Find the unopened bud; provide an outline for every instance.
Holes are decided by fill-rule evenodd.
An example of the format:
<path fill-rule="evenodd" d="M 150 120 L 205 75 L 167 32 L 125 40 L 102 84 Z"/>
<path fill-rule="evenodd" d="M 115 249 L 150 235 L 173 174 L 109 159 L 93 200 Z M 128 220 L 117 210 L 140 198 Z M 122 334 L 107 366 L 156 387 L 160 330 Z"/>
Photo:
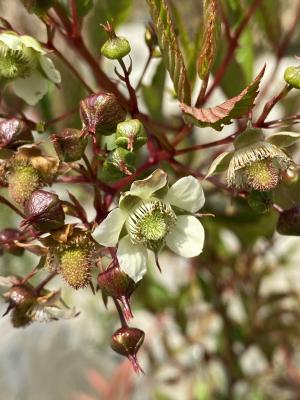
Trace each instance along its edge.
<path fill-rule="evenodd" d="M 285 210 L 282 212 L 280 214 L 277 226 L 277 232 L 283 235 L 294 236 L 300 236 L 300 206 L 297 206 L 292 208 Z"/>
<path fill-rule="evenodd" d="M 136 156 L 134 153 L 122 148 L 117 148 L 109 154 L 108 159 L 104 162 L 103 166 L 103 170 L 107 176 L 113 179 L 117 179 L 122 177 L 125 175 L 131 175 L 135 170 L 135 166 Z"/>
<path fill-rule="evenodd" d="M 294 88 L 299 89 L 300 89 L 300 67 L 291 66 L 287 68 L 286 69 L 284 73 L 284 78 L 287 83 Z"/>
<path fill-rule="evenodd" d="M 125 273 L 121 271 L 119 267 L 114 266 L 109 268 L 105 271 L 99 274 L 98 279 L 98 283 L 101 290 L 105 292 L 105 294 L 114 298 L 118 300 L 122 303 L 124 310 L 124 315 L 127 320 L 133 317 L 131 310 L 130 303 L 130 297 L 136 286 L 135 282 Z"/>
<path fill-rule="evenodd" d="M 10 118 L 12 119 L 7 119 L 0 122 L 0 148 L 4 148 L 15 149 L 21 145 L 28 144 L 33 142 L 33 138 L 30 127 L 23 121 L 16 118 Z"/>
<path fill-rule="evenodd" d="M 80 102 L 80 114 L 84 129 L 94 134 L 110 135 L 115 132 L 117 124 L 125 120 L 126 116 L 126 112 L 119 102 L 116 96 L 112 93 L 101 92 L 97 94 L 91 95 Z"/>
<path fill-rule="evenodd" d="M 70 128 L 66 128 L 58 135 L 53 135 L 53 143 L 56 151 L 61 161 L 70 162 L 76 161 L 81 159 L 83 155 L 88 142 L 87 136 L 84 136 L 80 130 Z"/>
<path fill-rule="evenodd" d="M 130 151 L 136 150 L 142 146 L 147 142 L 147 135 L 143 125 L 138 119 L 131 119 L 118 124 L 115 137 L 115 142 L 117 146 L 127 149 Z"/>
<path fill-rule="evenodd" d="M 101 48 L 101 54 L 105 57 L 109 59 L 121 59 L 130 53 L 131 49 L 130 45 L 128 41 L 125 37 L 119 37 L 115 36 L 117 37 L 110 38 L 105 42 Z"/>
<path fill-rule="evenodd" d="M 65 216 L 63 210 L 62 205 L 57 195 L 43 190 L 35 190 L 32 194 L 25 206 L 25 213 L 27 218 L 23 221 L 22 225 L 27 225 L 32 224 L 34 228 L 41 232 L 48 232 L 57 229 L 61 228 L 64 224 L 64 220 Z"/>
<path fill-rule="evenodd" d="M 123 355 L 129 359 L 136 373 L 144 372 L 143 371 L 138 362 L 136 357 L 137 353 L 141 346 L 144 340 L 145 335 L 143 331 L 139 329 L 135 328 L 128 327 L 124 327 L 119 329 L 112 335 L 111 344 L 112 349 L 119 354 Z"/>

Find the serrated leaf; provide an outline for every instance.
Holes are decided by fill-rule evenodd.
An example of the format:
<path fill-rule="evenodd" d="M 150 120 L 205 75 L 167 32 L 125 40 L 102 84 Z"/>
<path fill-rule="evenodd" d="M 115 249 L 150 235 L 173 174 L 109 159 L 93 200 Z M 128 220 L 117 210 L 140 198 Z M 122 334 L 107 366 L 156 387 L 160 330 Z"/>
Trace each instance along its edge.
<path fill-rule="evenodd" d="M 197 66 L 199 77 L 203 80 L 209 73 L 215 60 L 217 45 L 220 29 L 220 22 L 218 14 L 218 8 L 216 0 L 204 0 L 204 32 L 201 50 L 198 59 Z"/>
<path fill-rule="evenodd" d="M 233 153 L 231 152 L 223 152 L 214 160 L 209 168 L 209 169 L 205 178 L 207 178 L 215 174 L 223 172 L 228 168 L 230 161 L 233 155 Z"/>
<path fill-rule="evenodd" d="M 300 138 L 300 133 L 294 132 L 279 132 L 268 136 L 267 141 L 273 144 L 278 147 L 288 147 L 296 143 Z"/>
<path fill-rule="evenodd" d="M 221 131 L 225 125 L 229 125 L 233 119 L 238 119 L 248 114 L 253 107 L 255 99 L 258 93 L 259 85 L 265 70 L 265 65 L 253 82 L 249 85 L 238 95 L 228 100 L 217 106 L 210 108 L 198 108 L 189 106 L 186 104 L 181 104 L 181 108 L 183 112 L 186 122 L 202 127 L 211 127 L 217 131 Z"/>
<path fill-rule="evenodd" d="M 164 95 L 164 91 L 166 71 L 163 60 L 158 65 L 156 70 L 154 74 L 150 85 L 148 86 L 143 85 L 142 90 L 143 98 L 151 116 L 156 119 L 161 119 L 162 115 L 162 108 Z"/>
<path fill-rule="evenodd" d="M 158 39 L 159 45 L 162 53 L 166 68 L 169 73 L 174 86 L 175 91 L 179 100 L 186 104 L 190 104 L 191 94 L 191 90 L 183 57 L 179 47 L 167 5 L 165 0 L 147 0 Z"/>

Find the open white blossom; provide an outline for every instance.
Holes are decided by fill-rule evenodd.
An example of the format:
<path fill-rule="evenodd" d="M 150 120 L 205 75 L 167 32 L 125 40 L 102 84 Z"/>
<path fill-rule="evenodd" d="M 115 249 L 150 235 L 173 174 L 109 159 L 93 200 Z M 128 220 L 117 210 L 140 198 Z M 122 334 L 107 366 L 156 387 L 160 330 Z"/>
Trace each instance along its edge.
<path fill-rule="evenodd" d="M 61 79 L 60 73 L 56 69 L 51 59 L 46 56 L 46 52 L 42 47 L 40 43 L 32 37 L 27 35 L 18 35 L 14 32 L 9 31 L 0 32 L 0 84 L 10 83 L 13 80 L 13 89 L 16 95 L 20 97 L 31 105 L 35 105 L 47 92 L 49 88 L 49 81 L 56 84 L 60 83 Z"/>
<path fill-rule="evenodd" d="M 193 257 L 199 255 L 202 251 L 204 240 L 204 230 L 202 225 L 196 217 L 192 215 L 204 205 L 205 200 L 203 190 L 199 181 L 191 176 L 183 177 L 169 188 L 167 174 L 163 171 L 158 169 L 145 179 L 136 181 L 131 186 L 130 191 L 126 192 L 121 196 L 118 208 L 113 209 L 94 232 L 94 237 L 101 245 L 109 247 L 118 246 L 117 255 L 120 268 L 136 282 L 141 280 L 146 271 L 148 259 L 148 250 L 152 251 L 157 255 L 160 249 L 165 245 L 178 254 L 185 257 Z"/>

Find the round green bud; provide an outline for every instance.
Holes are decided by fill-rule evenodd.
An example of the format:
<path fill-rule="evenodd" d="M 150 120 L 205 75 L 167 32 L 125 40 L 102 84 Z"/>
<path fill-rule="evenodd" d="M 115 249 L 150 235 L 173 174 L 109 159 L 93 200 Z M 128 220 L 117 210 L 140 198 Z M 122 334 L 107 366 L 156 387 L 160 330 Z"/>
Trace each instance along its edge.
<path fill-rule="evenodd" d="M 142 146 L 147 142 L 147 135 L 143 125 L 138 119 L 131 119 L 118 124 L 115 136 L 115 142 L 117 146 L 128 149 L 128 150 L 132 151 L 136 150 Z"/>
<path fill-rule="evenodd" d="M 299 89 L 300 89 L 300 67 L 296 67 L 292 66 L 286 69 L 284 73 L 284 78 L 286 82 L 294 88 Z"/>
<path fill-rule="evenodd" d="M 116 60 L 121 59 L 130 53 L 131 49 L 130 45 L 128 41 L 125 37 L 116 37 L 109 38 L 103 45 L 101 48 L 101 54 L 105 57 L 109 59 Z"/>

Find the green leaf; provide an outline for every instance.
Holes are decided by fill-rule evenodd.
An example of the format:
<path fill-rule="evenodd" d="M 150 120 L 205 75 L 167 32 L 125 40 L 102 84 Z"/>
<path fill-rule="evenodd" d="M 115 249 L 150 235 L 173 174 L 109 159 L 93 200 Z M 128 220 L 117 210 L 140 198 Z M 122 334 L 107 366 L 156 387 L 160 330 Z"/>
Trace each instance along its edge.
<path fill-rule="evenodd" d="M 78 16 L 83 17 L 90 11 L 93 6 L 93 0 L 76 0 L 76 3 Z"/>
<path fill-rule="evenodd" d="M 239 43 L 240 44 L 236 51 L 236 61 L 240 64 L 242 68 L 247 82 L 251 81 L 253 77 L 254 59 L 254 53 L 252 35 L 252 31 L 250 27 L 246 27 L 243 33 L 240 38 Z"/>
<path fill-rule="evenodd" d="M 216 0 L 204 0 L 204 32 L 201 50 L 198 59 L 197 66 L 199 77 L 204 80 L 209 73 L 215 60 L 220 29 L 220 22 L 218 14 L 218 8 Z"/>
<path fill-rule="evenodd" d="M 267 141 L 273 144 L 278 147 L 288 147 L 296 143 L 297 143 L 300 138 L 300 133 L 294 132 L 279 132 L 268 136 Z"/>
<path fill-rule="evenodd" d="M 253 107 L 255 99 L 258 93 L 259 85 L 265 70 L 265 65 L 253 82 L 249 85 L 238 95 L 228 100 L 217 106 L 210 108 L 198 108 L 189 106 L 185 104 L 181 104 L 181 108 L 184 114 L 184 117 L 187 123 L 190 123 L 201 127 L 205 127 L 209 126 L 218 131 L 221 131 L 225 125 L 229 125 L 232 119 L 238 119 L 248 114 Z"/>
<path fill-rule="evenodd" d="M 166 68 L 169 73 L 174 86 L 175 91 L 179 100 L 187 104 L 190 104 L 191 98 L 191 93 L 190 82 L 189 84 L 187 73 L 182 54 L 180 50 L 174 30 L 169 11 L 165 0 L 147 0 L 150 10 L 158 40 L 165 64 Z"/>
<path fill-rule="evenodd" d="M 153 118 L 158 120 L 162 118 L 162 108 L 164 95 L 164 91 L 166 72 L 163 60 L 157 66 L 157 68 L 154 74 L 150 85 L 148 86 L 142 85 L 142 92 L 144 101 L 150 113 Z"/>
<path fill-rule="evenodd" d="M 207 178 L 215 174 L 220 173 L 226 171 L 228 167 L 233 154 L 232 152 L 223 152 L 215 159 L 214 160 L 209 168 L 209 169 L 205 178 Z"/>

